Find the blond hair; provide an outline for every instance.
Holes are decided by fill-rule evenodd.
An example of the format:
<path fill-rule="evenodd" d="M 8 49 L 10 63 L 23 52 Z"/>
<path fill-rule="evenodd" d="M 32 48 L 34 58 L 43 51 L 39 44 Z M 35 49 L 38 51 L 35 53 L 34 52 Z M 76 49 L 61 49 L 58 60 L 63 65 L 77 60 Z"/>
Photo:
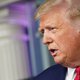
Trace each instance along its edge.
<path fill-rule="evenodd" d="M 45 3 L 41 4 L 37 11 L 36 15 L 35 16 L 36 19 L 40 18 L 43 14 L 48 13 L 48 11 L 50 11 L 53 7 L 59 5 L 57 4 L 62 4 L 63 2 L 66 3 L 69 10 L 69 14 L 71 18 L 80 17 L 80 0 L 47 0 Z"/>

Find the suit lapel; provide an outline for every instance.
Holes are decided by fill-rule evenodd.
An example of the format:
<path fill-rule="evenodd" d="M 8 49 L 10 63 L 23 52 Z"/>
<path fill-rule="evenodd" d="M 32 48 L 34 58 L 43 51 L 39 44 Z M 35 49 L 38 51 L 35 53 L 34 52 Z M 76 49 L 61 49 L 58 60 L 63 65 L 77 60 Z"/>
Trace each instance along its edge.
<path fill-rule="evenodd" d="M 65 80 L 67 70 L 68 69 L 60 65 L 55 65 L 46 70 L 42 73 L 33 79 L 34 80 Z"/>

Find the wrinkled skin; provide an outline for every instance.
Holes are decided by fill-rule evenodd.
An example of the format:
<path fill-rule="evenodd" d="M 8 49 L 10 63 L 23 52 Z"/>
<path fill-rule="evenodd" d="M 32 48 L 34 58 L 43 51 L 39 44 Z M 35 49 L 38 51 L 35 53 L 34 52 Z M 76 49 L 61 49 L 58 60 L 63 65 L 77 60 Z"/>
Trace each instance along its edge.
<path fill-rule="evenodd" d="M 70 18 L 66 15 L 66 11 L 63 9 L 64 10 L 58 9 L 60 10 L 54 10 L 47 13 L 41 16 L 40 21 L 40 25 L 39 30 L 43 35 L 43 43 L 47 45 L 49 50 L 52 55 L 52 58 L 53 56 L 55 62 L 58 64 L 60 64 L 67 67 L 73 67 L 80 66 L 80 33 L 79 31 L 80 27 L 79 29 L 80 25 L 78 28 L 73 25 L 69 19 Z M 53 55 L 54 53 L 50 51 L 52 49 L 57 49 L 56 53 L 57 54 Z"/>

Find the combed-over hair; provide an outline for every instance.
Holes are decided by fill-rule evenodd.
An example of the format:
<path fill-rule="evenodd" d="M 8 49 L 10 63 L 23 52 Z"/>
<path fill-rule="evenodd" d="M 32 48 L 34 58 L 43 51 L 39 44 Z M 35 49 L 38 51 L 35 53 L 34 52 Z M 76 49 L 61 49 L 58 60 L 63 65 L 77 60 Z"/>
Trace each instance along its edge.
<path fill-rule="evenodd" d="M 63 2 L 64 1 L 66 2 L 64 3 L 67 3 L 69 11 L 70 11 L 69 14 L 71 18 L 80 17 L 80 0 L 51 0 L 47 0 L 47 1 L 40 5 L 40 7 L 39 7 L 35 16 L 36 19 L 40 18 L 41 16 L 51 10 L 53 7 L 59 5 L 57 4 L 62 4 Z"/>

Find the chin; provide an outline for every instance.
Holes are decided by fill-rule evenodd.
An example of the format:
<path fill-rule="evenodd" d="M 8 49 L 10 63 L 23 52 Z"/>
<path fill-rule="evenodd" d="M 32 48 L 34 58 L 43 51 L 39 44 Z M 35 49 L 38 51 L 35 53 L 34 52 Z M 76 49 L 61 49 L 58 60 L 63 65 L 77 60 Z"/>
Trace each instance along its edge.
<path fill-rule="evenodd" d="M 59 55 L 54 56 L 54 59 L 55 63 L 59 64 L 64 65 L 67 60 L 66 61 L 67 57 L 68 56 L 61 54 L 57 54 Z"/>
<path fill-rule="evenodd" d="M 56 64 L 59 64 L 65 67 L 69 67 L 74 68 L 78 66 L 77 63 L 75 63 L 71 61 L 67 60 L 66 56 L 65 58 L 59 57 L 54 57 L 54 60 Z"/>
<path fill-rule="evenodd" d="M 54 57 L 54 60 L 56 64 L 59 64 L 64 65 L 65 63 L 65 59 L 67 58 L 58 57 Z"/>
<path fill-rule="evenodd" d="M 63 61 L 58 59 L 54 59 L 55 63 L 57 64 L 61 64 L 62 66 L 63 62 Z"/>

